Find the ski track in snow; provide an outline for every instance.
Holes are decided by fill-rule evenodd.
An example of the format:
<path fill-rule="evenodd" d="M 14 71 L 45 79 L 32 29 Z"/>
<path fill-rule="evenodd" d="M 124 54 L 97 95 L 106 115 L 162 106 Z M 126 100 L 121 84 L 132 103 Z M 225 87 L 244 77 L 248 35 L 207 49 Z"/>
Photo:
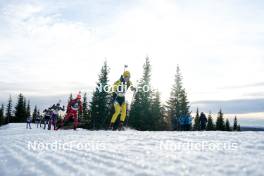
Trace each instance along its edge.
<path fill-rule="evenodd" d="M 264 175 L 263 167 L 264 157 L 264 132 L 142 132 L 133 130 L 129 130 L 120 132 L 116 131 L 91 131 L 79 129 L 77 131 L 69 130 L 50 131 L 37 128 L 32 124 L 33 130 L 25 129 L 26 124 L 10 124 L 0 128 L 0 176 L 24 175 L 27 176 L 36 175 L 40 176 L 51 175 L 124 175 L 138 175 L 136 176 L 155 175 L 212 175 L 216 176 L 221 175 Z M 87 150 L 83 149 L 63 150 L 30 150 L 28 146 L 29 142 L 33 143 L 35 141 L 44 143 L 44 144 L 57 142 L 63 144 L 71 142 L 75 144 L 87 144 L 93 146 L 99 144 L 104 147 L 94 149 L 91 147 Z M 204 142 L 211 144 L 228 144 L 235 143 L 237 147 L 233 150 L 228 150 L 221 148 L 217 150 L 204 149 L 194 150 L 183 148 L 177 150 L 174 148 L 162 148 L 161 142 L 167 141 L 177 145 L 190 143 L 201 144 Z"/>

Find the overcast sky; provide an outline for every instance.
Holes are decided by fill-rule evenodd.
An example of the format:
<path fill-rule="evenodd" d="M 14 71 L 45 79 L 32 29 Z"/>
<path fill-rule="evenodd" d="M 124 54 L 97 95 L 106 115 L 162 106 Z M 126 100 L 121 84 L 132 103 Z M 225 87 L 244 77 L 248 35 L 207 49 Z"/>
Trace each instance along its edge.
<path fill-rule="evenodd" d="M 59 98 L 66 100 L 69 93 L 86 92 L 91 92 L 98 78 L 98 74 L 104 61 L 107 60 L 110 67 L 110 82 L 113 83 L 122 73 L 124 64 L 128 65 L 134 82 L 140 78 L 145 57 L 150 56 L 152 67 L 152 85 L 161 92 L 163 101 L 167 99 L 172 85 L 177 64 L 180 66 L 184 79 L 184 84 L 193 108 L 200 107 L 204 111 L 216 111 L 221 108 L 228 113 L 236 114 L 257 113 L 263 115 L 264 107 L 264 2 L 260 0 L 153 0 L 76 0 L 72 1 L 64 0 L 41 0 L 37 1 L 13 0 L 0 0 L 0 102 L 6 103 L 9 94 L 16 97 L 17 93 L 21 92 L 31 99 L 34 104 L 56 103 Z"/>

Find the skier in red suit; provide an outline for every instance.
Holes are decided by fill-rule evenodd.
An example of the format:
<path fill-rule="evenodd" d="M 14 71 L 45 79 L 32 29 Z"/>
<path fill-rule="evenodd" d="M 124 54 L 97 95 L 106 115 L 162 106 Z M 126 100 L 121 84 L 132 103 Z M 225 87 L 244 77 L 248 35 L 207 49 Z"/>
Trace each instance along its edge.
<path fill-rule="evenodd" d="M 62 128 L 63 126 L 65 121 L 67 121 L 71 118 L 73 118 L 74 122 L 74 129 L 75 131 L 78 125 L 78 109 L 80 113 L 81 111 L 82 113 L 82 105 L 80 92 L 75 99 L 71 100 L 68 104 L 67 108 L 66 115 L 62 121 L 61 126 Z"/>

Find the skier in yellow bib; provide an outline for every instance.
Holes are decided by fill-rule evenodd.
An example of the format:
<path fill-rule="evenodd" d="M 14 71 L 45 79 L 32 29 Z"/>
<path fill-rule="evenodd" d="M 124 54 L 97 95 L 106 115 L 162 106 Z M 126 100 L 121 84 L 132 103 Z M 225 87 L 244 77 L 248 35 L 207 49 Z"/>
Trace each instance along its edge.
<path fill-rule="evenodd" d="M 120 79 L 114 83 L 113 88 L 113 100 L 115 111 L 115 112 L 112 117 L 109 129 L 113 130 L 114 123 L 116 122 L 117 118 L 121 111 L 120 125 L 119 123 L 118 130 L 123 130 L 123 126 L 126 116 L 127 106 L 125 98 L 125 94 L 129 87 L 132 89 L 130 90 L 135 90 L 135 87 L 134 89 L 130 80 L 130 72 L 128 71 L 124 71 L 124 72 Z"/>

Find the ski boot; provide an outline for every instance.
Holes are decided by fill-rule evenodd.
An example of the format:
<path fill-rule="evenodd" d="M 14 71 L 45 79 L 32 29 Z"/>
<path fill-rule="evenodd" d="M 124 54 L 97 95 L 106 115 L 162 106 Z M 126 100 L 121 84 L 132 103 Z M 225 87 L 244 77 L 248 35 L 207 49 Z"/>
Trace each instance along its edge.
<path fill-rule="evenodd" d="M 78 125 L 76 124 L 74 124 L 73 128 L 75 132 L 77 129 Z"/>
<path fill-rule="evenodd" d="M 109 128 L 108 126 L 108 130 L 114 130 L 114 123 L 110 123 Z"/>
<path fill-rule="evenodd" d="M 118 128 L 119 131 L 124 131 L 123 122 L 120 122 Z"/>
<path fill-rule="evenodd" d="M 51 124 L 48 124 L 48 130 L 51 130 Z"/>

